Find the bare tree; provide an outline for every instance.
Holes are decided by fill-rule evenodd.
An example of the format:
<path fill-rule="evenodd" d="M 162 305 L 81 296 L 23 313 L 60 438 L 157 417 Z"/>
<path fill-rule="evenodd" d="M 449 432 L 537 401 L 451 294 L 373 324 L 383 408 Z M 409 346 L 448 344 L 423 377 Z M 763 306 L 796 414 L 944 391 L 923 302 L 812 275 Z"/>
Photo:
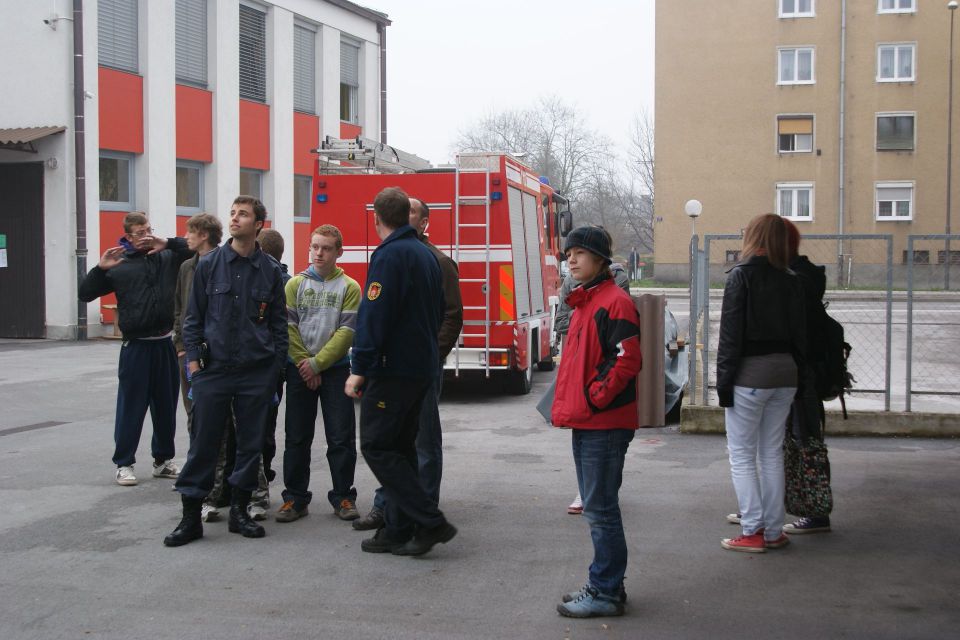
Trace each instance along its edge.
<path fill-rule="evenodd" d="M 555 188 L 573 201 L 577 201 L 584 186 L 585 170 L 600 158 L 610 143 L 602 135 L 591 129 L 577 110 L 556 96 L 541 97 L 533 107 L 488 114 L 469 128 L 460 132 L 456 144 L 458 150 L 468 152 L 472 151 L 505 152 L 519 155 L 539 173 L 548 177 Z"/>
<path fill-rule="evenodd" d="M 633 246 L 642 251 L 651 251 L 653 246 L 653 125 L 649 114 L 641 111 L 632 125 L 625 158 L 619 155 L 611 141 L 590 127 L 581 113 L 557 96 L 541 97 L 531 108 L 491 113 L 459 133 L 455 148 L 461 151 L 507 152 L 523 156 L 523 160 L 542 175 L 547 176 L 554 188 L 571 200 L 577 224 L 602 224 L 615 238 L 618 254 L 626 255 Z"/>

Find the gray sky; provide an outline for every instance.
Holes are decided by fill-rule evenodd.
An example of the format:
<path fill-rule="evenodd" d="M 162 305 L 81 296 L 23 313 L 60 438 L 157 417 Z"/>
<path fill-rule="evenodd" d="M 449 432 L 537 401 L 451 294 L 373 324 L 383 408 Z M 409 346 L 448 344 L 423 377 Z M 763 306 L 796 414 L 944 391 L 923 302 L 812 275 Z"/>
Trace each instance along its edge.
<path fill-rule="evenodd" d="M 457 132 L 487 113 L 530 106 L 542 95 L 557 94 L 577 108 L 591 126 L 615 140 L 626 139 L 632 118 L 643 109 L 653 112 L 654 72 L 654 0 L 596 0 L 588 2 L 569 0 L 486 0 L 482 2 L 455 0 L 360 0 L 361 4 L 388 14 L 394 24 L 387 29 L 388 141 L 392 145 L 437 163 L 449 161 Z"/>

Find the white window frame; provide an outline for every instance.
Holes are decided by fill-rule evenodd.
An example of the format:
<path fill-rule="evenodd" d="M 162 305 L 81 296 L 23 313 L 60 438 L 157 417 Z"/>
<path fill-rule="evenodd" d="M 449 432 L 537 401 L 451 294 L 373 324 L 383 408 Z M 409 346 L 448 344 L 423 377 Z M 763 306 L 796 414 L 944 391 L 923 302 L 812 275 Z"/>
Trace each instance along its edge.
<path fill-rule="evenodd" d="M 293 178 L 294 186 L 293 192 L 294 200 L 294 222 L 309 222 L 311 218 L 312 204 L 313 206 L 312 196 L 313 186 L 312 184 L 313 180 L 311 176 L 302 174 L 294 174 Z M 305 216 L 297 213 L 298 182 L 304 182 L 308 185 L 307 206 L 307 212 Z"/>
<path fill-rule="evenodd" d="M 908 0 L 910 4 L 910 8 L 903 8 L 899 6 L 906 0 L 893 0 L 894 8 L 884 8 L 884 0 L 878 0 L 877 7 L 877 14 L 909 14 L 916 13 L 917 9 L 917 4 L 916 0 Z"/>
<path fill-rule="evenodd" d="M 136 182 L 135 165 L 135 155 L 126 153 L 106 151 L 101 150 L 99 154 L 99 159 L 110 159 L 127 161 L 128 201 L 108 201 L 100 200 L 99 209 L 105 211 L 131 211 L 135 210 L 135 186 Z M 98 174 L 98 199 L 100 193 L 99 176 Z"/>
<path fill-rule="evenodd" d="M 318 83 L 317 73 L 319 57 L 317 43 L 317 26 L 300 20 L 295 20 L 293 29 L 294 49 L 293 69 L 294 73 L 294 110 L 305 114 L 316 115 L 318 110 L 317 89 Z M 312 39 L 313 56 L 310 63 L 309 73 L 299 74 L 296 37 L 299 29 L 309 34 Z M 298 104 L 297 92 L 302 88 L 308 88 L 310 104 Z M 309 87 L 300 87 L 301 76 L 304 81 L 309 82 Z"/>
<path fill-rule="evenodd" d="M 263 187 L 264 171 L 259 169 L 245 168 L 240 168 L 240 175 L 247 174 L 256 178 L 258 187 L 257 193 L 242 193 L 242 195 L 248 195 L 263 201 Z"/>
<path fill-rule="evenodd" d="M 916 150 L 917 138 L 917 112 L 911 112 L 905 111 L 903 112 L 877 112 L 875 115 L 875 125 L 874 129 L 875 137 L 875 143 L 874 147 L 876 151 L 883 152 L 913 152 Z M 879 146 L 879 119 L 882 117 L 913 117 L 913 138 L 911 147 L 908 149 L 881 149 Z"/>
<path fill-rule="evenodd" d="M 778 8 L 778 18 L 799 18 L 816 17 L 816 0 L 809 0 L 810 4 L 810 10 L 805 12 L 797 9 L 801 0 L 792 0 L 795 8 L 791 13 L 784 10 L 784 4 L 785 0 L 777 0 Z"/>
<path fill-rule="evenodd" d="M 815 70 L 816 60 L 816 54 L 815 47 L 810 45 L 798 45 L 794 46 L 777 47 L 777 85 L 811 85 L 816 83 L 816 74 Z M 809 80 L 801 80 L 797 79 L 799 72 L 799 66 L 798 62 L 799 56 L 801 51 L 809 51 L 811 60 L 810 65 L 810 70 L 811 76 Z M 783 80 L 782 54 L 787 51 L 793 51 L 794 55 L 794 80 Z"/>
<path fill-rule="evenodd" d="M 776 184 L 776 195 L 775 210 L 778 215 L 792 221 L 814 221 L 815 195 L 815 182 L 787 182 Z M 797 192 L 802 190 L 809 191 L 809 214 L 805 216 L 797 215 Z M 786 213 L 781 210 L 781 192 L 790 190 L 793 194 L 791 202 L 791 211 Z"/>
<path fill-rule="evenodd" d="M 816 122 L 814 114 L 808 114 L 798 113 L 796 114 L 777 114 L 775 121 L 775 128 L 776 148 L 778 154 L 787 154 L 812 153 L 815 147 L 816 133 Z M 780 148 L 780 120 L 803 119 L 807 118 L 811 119 L 810 149 L 804 150 L 784 150 Z M 791 134 L 794 135 L 806 135 L 804 134 Z"/>
<path fill-rule="evenodd" d="M 240 0 L 240 6 L 257 12 L 263 15 L 263 42 L 260 43 L 262 50 L 262 61 L 255 57 L 249 61 L 257 66 L 251 68 L 255 76 L 262 76 L 262 86 L 259 86 L 260 77 L 244 77 L 243 57 L 238 53 L 240 66 L 238 71 L 240 80 L 239 97 L 245 100 L 266 104 L 270 78 L 268 77 L 270 65 L 270 54 L 266 47 L 270 37 L 270 23 L 267 7 L 248 0 Z M 238 22 L 237 45 L 239 51 L 242 25 Z"/>
<path fill-rule="evenodd" d="M 916 189 L 914 181 L 880 181 L 875 182 L 874 195 L 874 212 L 875 220 L 879 222 L 893 222 L 912 221 L 915 208 Z M 896 215 L 896 205 L 892 206 L 893 215 L 889 216 L 881 216 L 879 212 L 881 201 L 886 202 L 902 202 L 902 200 L 881 200 L 880 195 L 881 189 L 910 189 L 909 210 L 909 214 L 905 216 Z"/>
<path fill-rule="evenodd" d="M 204 189 L 204 165 L 200 162 L 178 159 L 176 162 L 176 169 L 185 169 L 198 171 L 198 202 L 197 206 L 186 206 L 176 205 L 176 211 L 177 215 L 191 216 L 200 213 L 204 211 L 204 200 L 205 196 Z"/>
<path fill-rule="evenodd" d="M 138 0 L 104 0 L 98 8 L 96 17 L 98 33 L 98 65 L 139 75 L 140 42 L 139 33 L 140 14 Z"/>
<path fill-rule="evenodd" d="M 345 34 L 341 34 L 341 52 L 344 45 L 355 47 L 357 50 L 357 76 L 355 85 L 344 81 L 341 62 L 340 85 L 340 110 L 341 122 L 357 125 L 360 125 L 360 87 L 363 80 L 363 49 L 362 42 Z M 347 114 L 348 118 L 343 118 L 343 113 L 344 87 L 347 87 L 348 112 Z"/>
<path fill-rule="evenodd" d="M 176 70 L 175 74 L 177 83 L 206 89 L 208 85 L 209 69 L 209 51 L 208 0 L 177 0 L 175 10 L 175 35 L 174 44 L 176 60 Z M 195 49 L 189 45 L 198 45 Z"/>
<path fill-rule="evenodd" d="M 876 82 L 881 83 L 915 82 L 917 74 L 917 42 L 888 42 L 886 43 L 878 43 L 876 53 Z M 887 48 L 894 48 L 894 77 L 888 78 L 881 77 L 881 59 L 883 50 Z M 900 50 L 905 47 L 909 47 L 911 52 L 911 77 L 898 77 L 900 66 Z"/>

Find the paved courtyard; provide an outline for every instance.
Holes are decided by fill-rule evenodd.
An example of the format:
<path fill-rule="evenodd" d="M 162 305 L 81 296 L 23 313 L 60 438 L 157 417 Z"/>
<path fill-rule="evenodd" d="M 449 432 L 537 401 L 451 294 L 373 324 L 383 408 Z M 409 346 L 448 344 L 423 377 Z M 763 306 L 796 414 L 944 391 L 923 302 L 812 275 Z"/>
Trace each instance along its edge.
<path fill-rule="evenodd" d="M 113 484 L 111 459 L 118 342 L 96 341 L 85 344 L 0 341 L 0 532 L 0 639 L 65 638 L 525 638 L 942 638 L 955 636 L 960 625 L 960 443 L 950 440 L 829 438 L 836 500 L 832 534 L 796 538 L 787 549 L 758 556 L 722 551 L 718 540 L 737 531 L 723 516 L 735 506 L 722 437 L 682 435 L 672 429 L 641 431 L 629 450 L 621 496 L 630 553 L 628 613 L 625 617 L 582 621 L 559 618 L 554 609 L 560 595 L 583 584 L 590 557 L 589 533 L 583 518 L 564 514 L 576 487 L 567 433 L 547 427 L 534 409 L 552 374 L 538 375 L 531 396 L 505 396 L 462 383 L 448 387 L 441 409 L 445 432 L 445 469 L 441 505 L 461 535 L 420 559 L 360 553 L 362 535 L 334 517 L 322 499 L 330 483 L 322 440 L 315 443 L 312 480 L 315 497 L 310 517 L 290 525 L 267 521 L 267 538 L 250 541 L 227 532 L 225 522 L 205 525 L 205 538 L 180 549 L 165 549 L 160 541 L 178 522 L 179 501 L 168 480 L 149 479 L 149 420 L 141 440 L 138 487 L 126 488 Z M 375 481 L 362 461 L 356 474 L 362 512 L 369 508 Z M 183 420 L 177 438 L 179 460 L 187 453 Z M 276 508 L 281 486 L 271 486 Z"/>

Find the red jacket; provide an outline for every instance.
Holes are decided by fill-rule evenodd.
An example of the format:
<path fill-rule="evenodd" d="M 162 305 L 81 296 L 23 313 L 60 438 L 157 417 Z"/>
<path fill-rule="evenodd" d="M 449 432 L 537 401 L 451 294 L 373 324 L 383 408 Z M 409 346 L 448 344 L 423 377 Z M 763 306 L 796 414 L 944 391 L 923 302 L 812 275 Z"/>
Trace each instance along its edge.
<path fill-rule="evenodd" d="M 640 332 L 639 319 L 633 300 L 608 277 L 598 283 L 577 287 L 567 298 L 567 303 L 574 309 L 559 368 L 552 411 L 552 422 L 554 426 L 588 429 L 638 428 L 636 377 L 641 368 Z"/>

